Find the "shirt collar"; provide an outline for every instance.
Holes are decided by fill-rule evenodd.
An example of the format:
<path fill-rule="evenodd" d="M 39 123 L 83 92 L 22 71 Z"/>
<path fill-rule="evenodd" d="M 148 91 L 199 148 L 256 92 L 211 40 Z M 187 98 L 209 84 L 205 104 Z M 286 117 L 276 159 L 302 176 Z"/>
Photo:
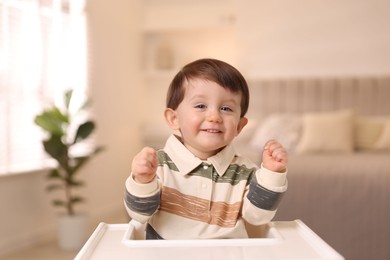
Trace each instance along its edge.
<path fill-rule="evenodd" d="M 168 138 L 164 150 L 168 155 L 179 170 L 179 172 L 185 175 L 189 173 L 197 167 L 204 162 L 200 159 L 191 153 L 180 141 L 176 136 L 172 135 Z M 230 144 L 217 154 L 207 159 L 207 163 L 211 163 L 219 175 L 222 176 L 226 171 L 233 160 L 235 156 L 234 146 Z"/>

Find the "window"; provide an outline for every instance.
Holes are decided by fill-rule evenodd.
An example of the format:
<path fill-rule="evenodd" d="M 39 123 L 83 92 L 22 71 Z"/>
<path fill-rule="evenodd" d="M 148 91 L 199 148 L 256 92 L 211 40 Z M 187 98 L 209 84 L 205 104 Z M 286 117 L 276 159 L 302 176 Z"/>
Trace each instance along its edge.
<path fill-rule="evenodd" d="M 61 99 L 65 90 L 72 88 L 78 91 L 85 91 L 87 84 L 87 46 L 84 4 L 82 0 L 0 0 L 0 175 L 35 170 L 46 166 L 49 161 L 41 145 L 43 134 L 33 121 L 36 114 L 42 111 L 44 105 L 56 99 Z"/>

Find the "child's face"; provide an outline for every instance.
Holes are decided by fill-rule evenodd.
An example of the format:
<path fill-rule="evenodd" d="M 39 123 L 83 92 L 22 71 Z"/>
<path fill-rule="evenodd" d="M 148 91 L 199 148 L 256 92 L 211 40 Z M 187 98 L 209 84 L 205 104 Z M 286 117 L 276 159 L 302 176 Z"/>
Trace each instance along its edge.
<path fill-rule="evenodd" d="M 180 130 L 184 144 L 193 154 L 201 159 L 205 159 L 216 154 L 233 140 L 247 123 L 247 118 L 240 118 L 241 108 L 241 93 L 234 93 L 227 89 L 225 89 L 216 83 L 211 81 L 200 79 L 192 79 L 185 84 L 185 97 L 176 110 L 167 109 L 165 114 L 170 127 L 175 130 Z"/>

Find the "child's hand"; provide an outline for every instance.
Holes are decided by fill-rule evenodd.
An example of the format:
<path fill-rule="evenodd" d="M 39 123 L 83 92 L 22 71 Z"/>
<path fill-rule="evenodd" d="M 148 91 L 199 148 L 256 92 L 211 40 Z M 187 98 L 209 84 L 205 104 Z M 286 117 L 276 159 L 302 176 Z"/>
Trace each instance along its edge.
<path fill-rule="evenodd" d="M 276 172 L 285 172 L 286 170 L 288 160 L 288 156 L 286 151 L 285 150 L 282 145 L 275 140 L 269 140 L 265 145 L 264 150 L 262 156 L 263 156 L 262 163 L 263 161 L 263 166 L 269 170 Z"/>
<path fill-rule="evenodd" d="M 157 161 L 157 155 L 156 151 L 152 148 L 148 147 L 145 147 L 134 158 L 132 162 L 132 174 L 135 181 L 139 183 L 144 184 L 151 182 L 154 178 L 156 174 L 157 166 L 158 162 Z"/>

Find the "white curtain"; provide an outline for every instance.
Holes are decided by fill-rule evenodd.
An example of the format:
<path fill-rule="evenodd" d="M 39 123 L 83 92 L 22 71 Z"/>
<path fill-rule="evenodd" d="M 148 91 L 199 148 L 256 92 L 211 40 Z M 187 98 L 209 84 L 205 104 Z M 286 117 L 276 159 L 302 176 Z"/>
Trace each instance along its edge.
<path fill-rule="evenodd" d="M 48 161 L 41 144 L 43 134 L 33 121 L 34 117 L 52 100 L 61 101 L 64 91 L 71 88 L 82 92 L 86 90 L 87 84 L 87 39 L 84 8 L 84 1 L 80 0 L 0 0 L 0 174 L 20 173 L 38 169 L 46 166 Z"/>

